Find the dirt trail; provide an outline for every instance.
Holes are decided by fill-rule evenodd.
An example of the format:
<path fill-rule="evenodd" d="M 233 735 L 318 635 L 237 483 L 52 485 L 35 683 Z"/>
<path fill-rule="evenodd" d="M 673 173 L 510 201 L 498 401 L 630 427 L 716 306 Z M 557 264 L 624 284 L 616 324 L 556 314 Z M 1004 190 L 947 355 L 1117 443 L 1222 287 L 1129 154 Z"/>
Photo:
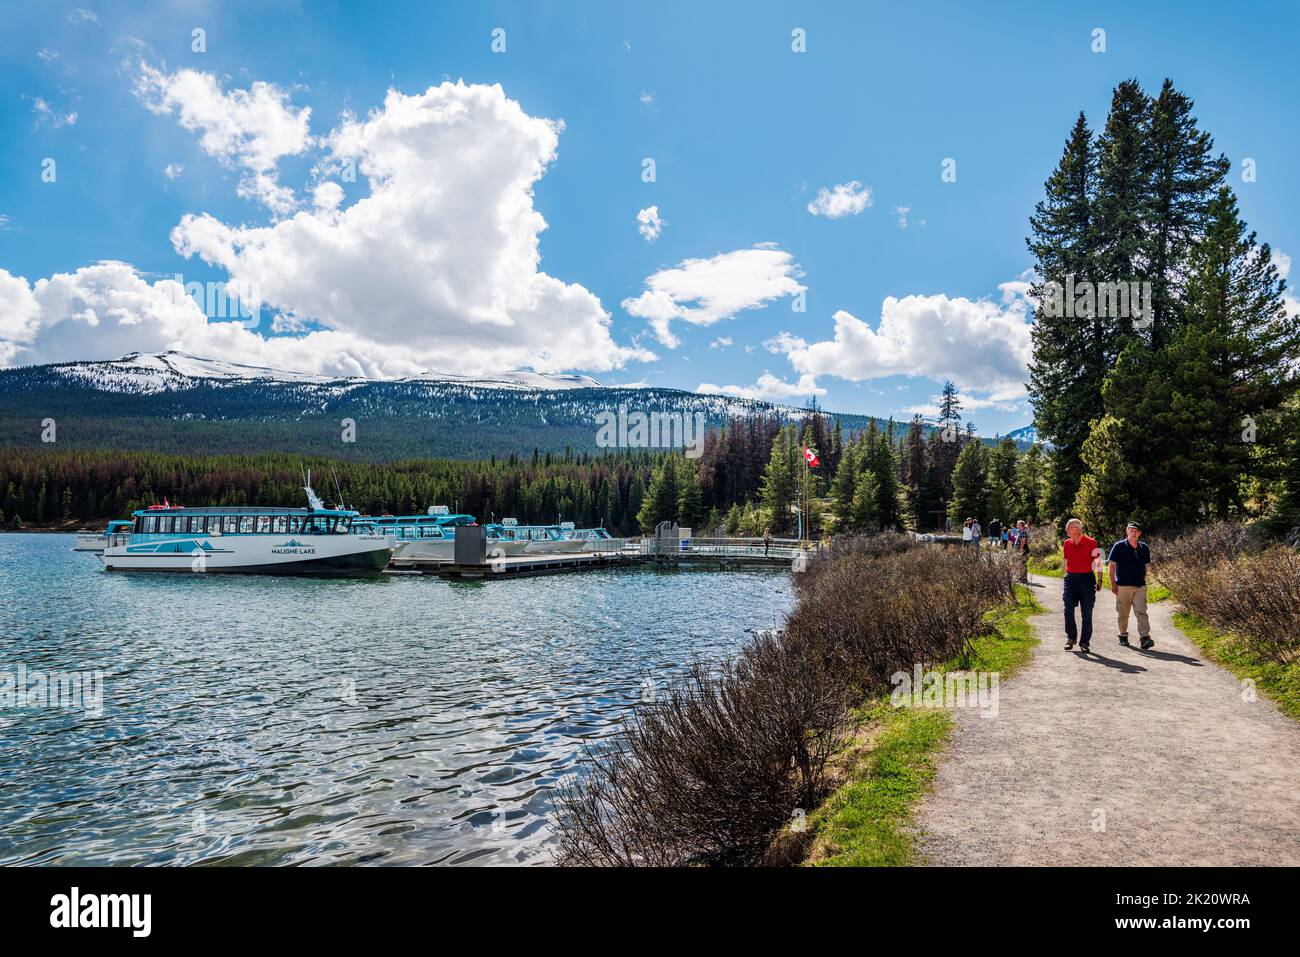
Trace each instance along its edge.
<path fill-rule="evenodd" d="M 1172 601 L 1149 605 L 1155 647 L 1146 653 L 1136 648 L 1136 620 L 1130 619 L 1131 650 L 1118 645 L 1114 595 L 1105 590 L 1097 597 L 1091 655 L 1064 651 L 1061 580 L 1034 576 L 1034 592 L 1047 612 L 1030 619 L 1040 643 L 1028 665 L 1000 685 L 998 717 L 982 719 L 976 709 L 959 709 L 952 744 L 941 761 L 934 788 L 917 813 L 927 863 L 953 865 L 1300 865 L 1300 724 L 1280 714 L 1265 697 L 1246 703 L 1239 680 L 1207 660 L 1172 624 Z"/>

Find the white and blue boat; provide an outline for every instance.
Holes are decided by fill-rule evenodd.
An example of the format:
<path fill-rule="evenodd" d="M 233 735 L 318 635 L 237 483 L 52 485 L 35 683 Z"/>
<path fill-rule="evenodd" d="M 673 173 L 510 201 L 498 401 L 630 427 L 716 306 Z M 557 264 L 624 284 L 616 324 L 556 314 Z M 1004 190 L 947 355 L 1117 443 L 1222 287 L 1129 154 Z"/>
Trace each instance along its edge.
<path fill-rule="evenodd" d="M 362 520 L 374 524 L 378 529 L 394 536 L 397 545 L 393 557 L 394 561 L 426 560 L 449 562 L 454 560 L 455 527 L 476 525 L 475 516 L 462 513 L 451 513 L 446 506 L 433 506 L 423 515 L 394 515 L 364 516 Z M 489 557 L 522 555 L 525 543 L 502 540 L 492 532 L 492 526 L 487 527 L 487 553 Z"/>
<path fill-rule="evenodd" d="M 545 554 L 571 554 L 590 550 L 588 542 L 580 538 L 571 538 L 565 536 L 576 531 L 572 522 L 564 522 L 557 525 L 543 525 L 531 526 L 519 525 L 514 518 L 504 518 L 501 523 L 488 526 L 489 552 L 494 538 L 502 545 L 522 546 L 522 554 L 528 555 Z"/>
<path fill-rule="evenodd" d="M 199 508 L 157 505 L 134 512 L 131 529 L 112 535 L 100 556 L 107 570 L 287 574 L 342 574 L 381 570 L 389 563 L 396 541 L 351 509 L 328 509 L 307 484 L 308 507 L 221 507 Z"/>

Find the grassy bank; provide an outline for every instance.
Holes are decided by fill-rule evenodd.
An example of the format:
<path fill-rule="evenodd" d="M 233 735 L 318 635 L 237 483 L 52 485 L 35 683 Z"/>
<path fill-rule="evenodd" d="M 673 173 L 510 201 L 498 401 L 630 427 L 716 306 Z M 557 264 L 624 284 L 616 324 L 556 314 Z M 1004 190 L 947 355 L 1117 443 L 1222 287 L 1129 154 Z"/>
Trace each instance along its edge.
<path fill-rule="evenodd" d="M 857 712 L 858 728 L 849 747 L 838 758 L 836 771 L 843 782 L 808 819 L 810 838 L 806 863 L 819 866 L 903 866 L 917 862 L 917 839 L 912 812 L 934 778 L 936 757 L 948 739 L 953 723 L 952 712 L 944 708 L 893 707 L 884 695 Z M 1036 642 L 1027 619 L 1042 610 L 1028 587 L 1016 586 L 1017 604 L 989 612 L 986 618 L 997 630 L 972 642 L 972 655 L 947 662 L 936 671 L 974 670 L 999 673 L 999 681 L 1028 662 Z"/>
<path fill-rule="evenodd" d="M 1178 628 L 1210 659 L 1240 678 L 1253 680 L 1259 693 L 1275 701 L 1281 711 L 1296 720 L 1300 720 L 1300 660 L 1285 664 L 1264 660 L 1253 654 L 1247 642 L 1237 636 L 1218 630 L 1192 612 L 1183 611 L 1175 614 L 1173 619 Z"/>

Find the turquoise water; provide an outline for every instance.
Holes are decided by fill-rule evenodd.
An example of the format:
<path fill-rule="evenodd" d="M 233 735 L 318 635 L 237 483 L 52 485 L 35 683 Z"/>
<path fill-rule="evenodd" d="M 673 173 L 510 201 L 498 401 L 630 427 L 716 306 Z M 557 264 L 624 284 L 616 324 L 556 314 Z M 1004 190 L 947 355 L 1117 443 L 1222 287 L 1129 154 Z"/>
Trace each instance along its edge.
<path fill-rule="evenodd" d="M 746 640 L 745 629 L 777 626 L 794 601 L 786 573 L 625 569 L 502 582 L 458 583 L 406 576 L 335 580 L 260 577 L 105 573 L 94 555 L 72 552 L 72 535 L 4 534 L 0 536 L 0 683 L 25 667 L 29 693 L 36 673 L 82 672 L 88 693 L 0 708 L 0 864 L 117 864 L 546 863 L 553 850 L 551 791 L 589 746 L 616 732 L 619 720 L 641 700 L 647 679 L 659 687 L 695 656 L 716 660 Z M 94 699 L 95 671 L 102 673 L 102 706 Z"/>

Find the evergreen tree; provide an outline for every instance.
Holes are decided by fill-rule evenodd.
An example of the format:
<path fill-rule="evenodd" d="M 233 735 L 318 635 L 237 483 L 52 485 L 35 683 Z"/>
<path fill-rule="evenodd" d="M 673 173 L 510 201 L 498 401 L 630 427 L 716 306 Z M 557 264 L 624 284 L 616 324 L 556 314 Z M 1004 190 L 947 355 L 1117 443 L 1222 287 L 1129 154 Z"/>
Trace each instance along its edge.
<path fill-rule="evenodd" d="M 968 518 L 975 518 L 986 526 L 990 517 L 988 513 L 988 455 L 986 446 L 982 442 L 973 441 L 966 444 L 959 455 L 953 475 L 953 496 L 949 510 L 951 518 L 959 523 Z"/>
<path fill-rule="evenodd" d="M 1166 329 L 1175 329 L 1182 319 L 1182 267 L 1211 217 L 1211 205 L 1231 166 L 1226 156 L 1213 156 L 1213 139 L 1208 132 L 1199 130 L 1191 113 L 1193 101 L 1175 89 L 1170 79 L 1166 78 L 1152 108 L 1149 143 L 1152 179 L 1145 255 L 1153 287 L 1153 313 L 1149 341 L 1158 349 L 1167 340 Z"/>
<path fill-rule="evenodd" d="M 665 455 L 655 469 L 638 516 L 638 521 L 643 533 L 653 534 L 658 523 L 665 521 L 675 521 L 680 491 L 678 482 L 677 455 Z"/>
<path fill-rule="evenodd" d="M 773 532 L 787 532 L 794 524 L 793 509 L 798 502 L 800 482 L 798 458 L 801 454 L 797 446 L 795 427 L 789 426 L 781 429 L 773 444 L 767 467 L 763 474 L 761 492 L 763 506 L 769 515 Z"/>

